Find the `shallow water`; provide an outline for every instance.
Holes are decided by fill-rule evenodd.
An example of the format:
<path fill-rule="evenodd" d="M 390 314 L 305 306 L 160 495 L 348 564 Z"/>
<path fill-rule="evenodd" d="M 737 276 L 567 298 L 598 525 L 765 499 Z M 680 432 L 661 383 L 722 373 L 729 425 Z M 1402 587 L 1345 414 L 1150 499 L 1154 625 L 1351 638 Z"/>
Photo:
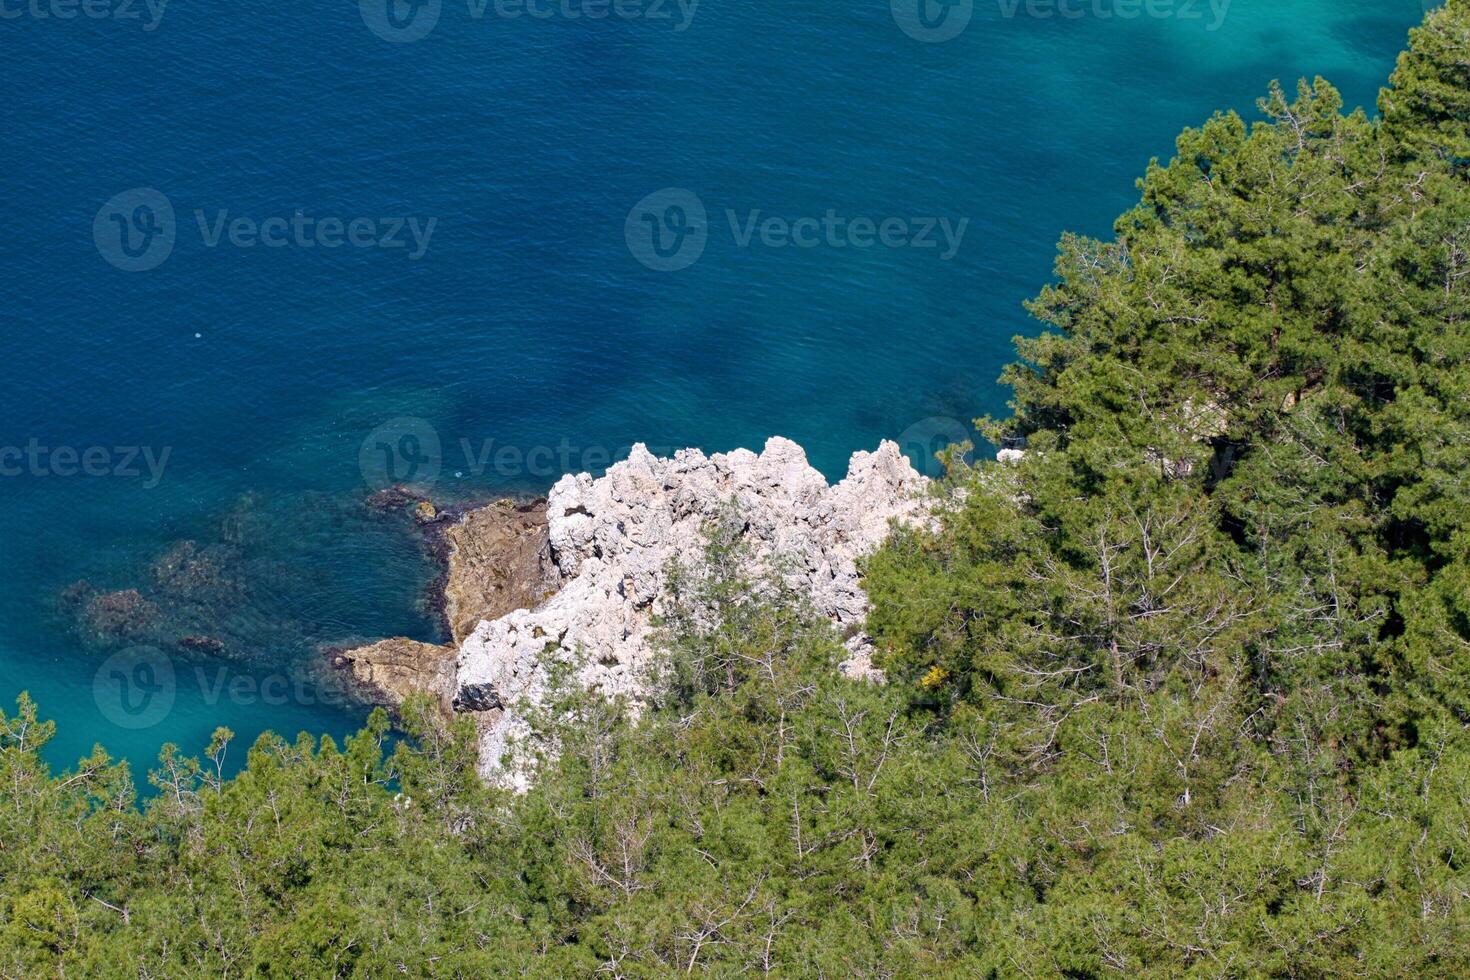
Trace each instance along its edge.
<path fill-rule="evenodd" d="M 789 435 L 834 477 L 852 451 L 900 436 L 911 451 L 964 432 L 960 420 L 1005 409 L 995 378 L 1016 334 L 1035 330 L 1019 306 L 1049 276 L 1055 241 L 1064 228 L 1105 235 L 1150 157 L 1169 154 L 1176 132 L 1221 106 L 1250 111 L 1270 79 L 1323 74 L 1368 106 L 1423 6 L 1413 0 L 1233 0 L 1222 16 L 1102 17 L 1113 5 L 1073 2 L 1081 18 L 1034 16 L 1052 6 L 980 0 L 963 32 L 942 44 L 914 40 L 886 2 L 781 6 L 708 0 L 662 18 L 568 19 L 578 0 L 515 19 L 444 0 L 431 32 L 413 43 L 389 43 L 372 3 L 305 3 L 166 6 L 160 19 L 43 19 L 30 14 L 0 22 L 7 86 L 0 157 L 12 219 L 0 241 L 0 284 L 10 339 L 0 363 L 0 448 L 37 446 L 37 465 L 0 479 L 1 698 L 27 689 L 62 726 L 51 757 L 66 766 L 98 740 L 143 768 L 167 739 L 195 752 L 221 722 L 248 739 L 265 730 L 347 733 L 363 710 L 327 704 L 303 681 L 318 645 L 356 636 L 435 633 L 421 595 L 433 572 L 406 523 L 372 516 L 358 502 L 389 476 L 434 481 L 439 492 L 466 497 L 545 487 L 562 469 L 601 468 L 633 441 L 721 450 Z M 60 594 L 80 579 L 103 591 L 137 587 L 166 623 L 127 638 L 88 636 Z M 188 598 L 161 594 L 153 562 L 188 540 L 227 568 Z M 689 196 L 648 196 L 671 187 L 690 192 L 709 216 L 697 260 L 687 261 Z M 234 660 L 168 645 L 187 630 L 221 642 Z M 289 227 L 297 212 L 343 226 L 299 235 Z M 175 212 L 167 249 L 157 197 L 125 192 L 154 188 Z M 143 640 L 165 658 L 106 660 Z M 149 447 L 155 467 L 128 461 L 120 447 Z M 244 245 L 252 227 L 285 246 Z M 816 232 L 831 211 L 843 232 Z M 355 218 L 362 247 L 343 243 Z"/>

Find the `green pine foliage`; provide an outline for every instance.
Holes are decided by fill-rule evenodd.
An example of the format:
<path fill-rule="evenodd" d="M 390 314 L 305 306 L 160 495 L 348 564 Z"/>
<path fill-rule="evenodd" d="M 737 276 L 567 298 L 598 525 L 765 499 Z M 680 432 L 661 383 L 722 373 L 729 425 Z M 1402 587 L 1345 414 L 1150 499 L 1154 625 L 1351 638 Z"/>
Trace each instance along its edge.
<path fill-rule="evenodd" d="M 396 741 L 382 712 L 348 742 L 263 736 L 236 778 L 221 775 L 236 745 L 222 728 L 197 760 L 166 746 L 145 791 L 100 749 L 66 773 L 50 773 L 40 754 L 54 730 L 26 697 L 0 719 L 0 977 L 967 976 L 1470 976 L 1470 180 L 1470 0 L 1452 0 L 1416 30 L 1374 117 L 1349 113 L 1326 81 L 1270 91 L 1255 125 L 1225 113 L 1180 136 L 1176 158 L 1152 165 L 1111 241 L 1063 238 L 1054 282 L 1030 306 L 1048 332 L 1018 342 L 1012 417 L 988 424 L 993 437 L 1024 437 L 1029 451 L 1019 465 L 951 463 L 931 528 L 901 532 L 867 567 L 883 686 L 845 680 L 836 670 L 842 638 L 739 547 L 737 512 L 713 524 L 704 561 L 672 570 L 657 702 L 643 710 L 571 693 L 543 722 L 553 730 L 532 791 L 516 797 L 477 780 L 471 722 L 445 730 L 427 704 L 405 705 Z"/>

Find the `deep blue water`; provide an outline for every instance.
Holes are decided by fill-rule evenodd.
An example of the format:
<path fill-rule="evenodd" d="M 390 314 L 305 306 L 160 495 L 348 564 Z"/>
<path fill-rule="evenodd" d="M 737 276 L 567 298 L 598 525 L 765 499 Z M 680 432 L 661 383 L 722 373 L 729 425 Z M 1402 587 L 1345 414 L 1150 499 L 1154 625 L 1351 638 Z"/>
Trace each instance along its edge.
<path fill-rule="evenodd" d="M 197 752 L 216 723 L 250 739 L 266 728 L 344 734 L 360 723 L 363 711 L 317 703 L 308 668 L 319 643 L 397 633 L 431 637 L 436 629 L 419 601 L 432 570 L 403 521 L 372 517 L 359 505 L 391 460 L 397 476 L 435 477 L 439 493 L 466 497 L 545 487 L 563 468 L 599 468 L 634 440 L 656 446 L 757 447 L 774 432 L 806 446 L 815 465 L 838 476 L 852 451 L 907 433 L 914 451 L 1005 402 L 995 381 L 1012 336 L 1036 329 L 1020 308 L 1047 278 L 1062 230 L 1102 235 L 1134 197 L 1134 178 L 1217 106 L 1249 112 L 1272 78 L 1324 75 L 1369 108 L 1422 7 L 1418 0 L 1233 0 L 1220 21 L 1203 0 L 1197 18 L 1005 17 L 1010 0 L 978 0 L 962 33 L 943 43 L 922 43 L 901 30 L 886 0 L 798 5 L 702 0 L 690 18 L 670 0 L 664 18 L 566 17 L 598 0 L 566 0 L 549 18 L 499 16 L 493 4 L 477 19 L 465 0 L 442 0 L 437 22 L 422 40 L 390 43 L 368 28 L 389 23 L 357 2 L 178 3 L 138 18 L 38 17 L 50 0 L 7 0 L 0 10 L 5 221 L 0 266 L 6 343 L 0 360 L 0 451 L 34 445 L 38 462 L 0 454 L 0 699 L 27 689 L 61 723 L 51 758 L 67 766 L 98 741 L 145 769 L 164 740 Z M 88 603 L 109 590 L 137 588 L 152 608 L 141 634 L 87 633 Z M 408 248 L 300 244 L 287 224 L 296 212 Z M 655 196 L 644 212 L 629 214 L 649 194 L 680 187 L 708 216 L 699 260 L 675 272 L 659 266 L 652 227 L 664 246 L 699 244 L 689 197 Z M 752 219 L 822 219 L 831 211 L 852 233 L 800 232 L 816 248 L 782 247 L 780 228 L 739 241 Z M 183 540 L 200 555 L 183 592 L 150 567 Z M 225 666 L 208 648 L 186 656 L 159 636 L 204 636 L 238 658 Z M 285 247 L 229 242 L 228 222 L 245 216 Z M 165 659 L 147 674 L 108 656 L 142 645 Z M 435 223 L 421 256 L 392 218 Z M 156 482 L 121 446 L 169 454 Z M 937 219 L 966 225 L 952 257 L 941 234 L 918 234 Z M 137 469 L 138 475 L 68 475 L 94 446 L 92 470 Z M 937 239 L 940 248 L 890 247 L 877 240 Z"/>

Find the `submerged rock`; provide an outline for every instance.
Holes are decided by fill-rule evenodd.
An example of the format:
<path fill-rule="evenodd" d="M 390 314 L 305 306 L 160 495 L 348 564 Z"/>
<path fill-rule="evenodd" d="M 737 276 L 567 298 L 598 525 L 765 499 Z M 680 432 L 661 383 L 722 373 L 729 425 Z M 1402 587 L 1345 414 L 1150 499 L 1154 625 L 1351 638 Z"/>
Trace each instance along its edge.
<path fill-rule="evenodd" d="M 173 541 L 160 550 L 142 554 L 116 573 L 120 580 L 99 586 L 82 580 L 66 588 L 57 597 L 58 618 L 85 646 L 104 649 L 136 644 L 151 645 L 181 659 L 197 662 L 230 661 L 254 668 L 284 670 L 312 655 L 322 640 L 330 639 L 337 602 L 321 600 L 334 595 L 332 567 L 317 544 L 323 540 L 350 541 L 357 528 L 381 529 L 378 521 L 363 513 L 360 499 L 317 495 L 275 503 L 254 494 L 242 495 L 214 524 L 188 539 Z"/>
<path fill-rule="evenodd" d="M 221 641 L 213 637 L 198 635 L 189 635 L 180 638 L 177 642 L 178 647 L 189 652 L 217 656 L 223 653 L 226 645 Z"/>
<path fill-rule="evenodd" d="M 424 495 L 406 486 L 398 485 L 379 490 L 370 495 L 363 503 L 371 511 L 384 514 L 402 512 L 410 507 L 427 501 Z"/>
<path fill-rule="evenodd" d="M 128 642 L 147 637 L 156 626 L 160 615 L 159 607 L 134 588 L 96 594 L 85 600 L 81 616 L 82 627 L 89 639 L 104 643 Z"/>
<path fill-rule="evenodd" d="M 218 599 L 230 593 L 238 592 L 238 585 L 229 578 L 227 568 L 234 556 L 224 554 L 218 549 L 203 549 L 194 542 L 186 540 L 178 543 L 154 561 L 150 570 L 153 583 L 159 592 L 179 599 L 194 600 Z"/>

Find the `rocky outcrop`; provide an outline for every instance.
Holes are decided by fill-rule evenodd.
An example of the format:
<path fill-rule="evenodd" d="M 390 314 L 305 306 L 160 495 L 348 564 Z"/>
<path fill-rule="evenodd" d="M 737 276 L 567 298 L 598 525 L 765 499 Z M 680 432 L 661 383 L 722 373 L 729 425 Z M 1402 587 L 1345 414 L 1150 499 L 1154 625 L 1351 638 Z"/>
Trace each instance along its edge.
<path fill-rule="evenodd" d="M 561 578 L 550 551 L 546 501 L 520 502 L 507 499 L 466 513 L 461 520 L 446 526 L 442 532 L 442 551 L 447 568 L 443 593 L 445 618 L 455 646 L 463 642 L 483 620 L 494 619 L 516 609 L 537 606 L 556 591 Z"/>
<path fill-rule="evenodd" d="M 696 562 L 703 555 L 707 525 L 733 512 L 741 522 L 740 535 L 753 561 L 779 574 L 846 634 L 850 656 L 840 669 L 854 679 L 879 680 L 862 626 L 868 607 L 857 563 L 885 540 L 894 522 L 918 522 L 928 518 L 927 479 L 916 472 L 893 442 L 853 456 L 845 480 L 830 486 L 793 441 L 773 437 L 760 455 L 747 450 L 709 456 L 696 450 L 679 451 L 670 459 L 657 458 L 640 445 L 599 479 L 586 474 L 561 478 L 545 501 L 522 503 L 506 500 L 458 515 L 435 513 L 432 531 L 445 566 L 444 615 L 457 648 L 393 639 L 335 654 L 334 662 L 382 703 L 397 704 L 413 693 L 429 693 L 444 717 L 469 713 L 479 730 L 482 775 L 520 789 L 530 776 L 522 758 L 507 754 L 516 741 L 536 737 L 529 720 L 546 704 L 554 675 L 564 673 L 584 689 L 610 697 L 625 695 L 636 705 L 646 696 L 655 651 L 653 636 L 671 564 Z M 392 506 L 417 506 L 417 501 L 394 498 Z"/>
<path fill-rule="evenodd" d="M 441 513 L 425 500 L 393 496 L 391 507 L 410 509 L 421 523 L 445 522 L 432 529 L 431 545 L 446 568 L 436 594 L 453 644 L 437 645 L 398 637 L 350 649 L 332 651 L 332 665 L 348 672 L 356 688 L 370 702 L 396 706 L 413 693 L 429 694 L 446 720 L 456 711 L 485 711 L 497 706 L 487 697 L 461 697 L 455 669 L 459 645 L 481 621 L 497 618 L 515 609 L 537 605 L 555 590 L 559 577 L 550 556 L 545 500 L 522 502 L 506 499 L 455 516 Z M 368 502 L 371 507 L 386 506 L 382 491 Z M 422 509 L 434 510 L 431 517 Z"/>
<path fill-rule="evenodd" d="M 413 694 L 426 694 L 431 698 L 445 721 L 450 720 L 453 701 L 458 688 L 456 669 L 457 652 L 454 647 L 420 642 L 402 638 L 394 638 L 335 654 L 334 665 L 349 672 L 359 696 L 370 702 L 396 707 Z"/>
<path fill-rule="evenodd" d="M 853 657 L 843 669 L 854 677 L 873 675 L 860 629 L 868 608 L 856 563 L 886 539 L 893 521 L 920 521 L 927 515 L 926 479 L 916 472 L 893 442 L 853 456 L 846 479 L 832 486 L 807 462 L 803 449 L 788 440 L 773 437 L 760 455 L 746 450 L 708 456 L 696 450 L 680 451 L 671 459 L 656 458 L 640 445 L 599 479 L 585 474 L 564 477 L 552 490 L 546 507 L 549 547 L 558 587 L 546 600 L 479 623 L 460 646 L 457 669 L 458 709 L 480 711 L 482 774 L 514 786 L 524 785 L 525 769 L 505 759 L 512 742 L 532 734 L 527 718 L 547 697 L 554 667 L 561 664 L 579 686 L 607 696 L 644 697 L 653 654 L 652 635 L 671 561 L 696 558 L 704 548 L 703 528 L 732 503 L 743 522 L 742 536 L 756 561 L 767 562 L 810 598 L 815 608 L 848 634 Z"/>

